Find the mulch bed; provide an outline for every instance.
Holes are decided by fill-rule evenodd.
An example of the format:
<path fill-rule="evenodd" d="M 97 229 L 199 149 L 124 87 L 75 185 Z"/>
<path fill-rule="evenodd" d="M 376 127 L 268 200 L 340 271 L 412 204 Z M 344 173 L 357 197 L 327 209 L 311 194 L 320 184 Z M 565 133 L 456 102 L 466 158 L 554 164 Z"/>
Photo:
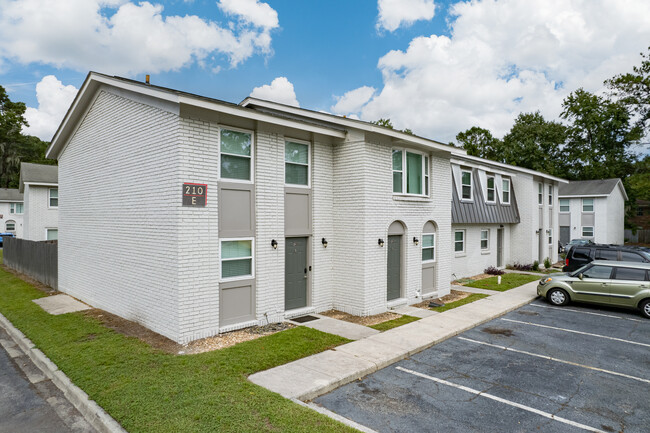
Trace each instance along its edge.
<path fill-rule="evenodd" d="M 433 299 L 429 299 L 423 302 L 416 304 L 412 305 L 412 306 L 425 309 L 429 309 L 429 303 L 434 302 L 440 304 L 445 304 L 460 300 L 472 295 L 473 293 L 456 290 L 451 290 L 451 293 L 441 298 Z"/>
<path fill-rule="evenodd" d="M 329 317 L 365 326 L 371 326 L 401 317 L 401 315 L 396 313 L 387 312 L 376 315 L 363 317 L 353 315 L 336 310 L 330 310 L 319 314 Z"/>

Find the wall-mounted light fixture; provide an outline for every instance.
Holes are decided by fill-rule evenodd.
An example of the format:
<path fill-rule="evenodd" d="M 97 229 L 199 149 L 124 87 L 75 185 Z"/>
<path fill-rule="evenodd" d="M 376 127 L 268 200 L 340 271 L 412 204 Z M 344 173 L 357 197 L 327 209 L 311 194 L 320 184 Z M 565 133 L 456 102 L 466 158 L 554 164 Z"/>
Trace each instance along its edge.
<path fill-rule="evenodd" d="M 417 246 L 419 243 L 419 239 L 417 237 L 413 237 L 413 243 Z"/>
<path fill-rule="evenodd" d="M 378 245 L 381 247 L 385 246 L 384 245 L 384 240 L 380 238 L 378 240 Z"/>
<path fill-rule="evenodd" d="M 327 248 L 328 244 L 328 240 L 327 242 L 326 238 L 322 238 L 322 244 L 324 248 Z"/>
<path fill-rule="evenodd" d="M 274 238 L 271 242 L 271 245 L 273 249 L 277 249 L 278 244 L 276 240 Z"/>

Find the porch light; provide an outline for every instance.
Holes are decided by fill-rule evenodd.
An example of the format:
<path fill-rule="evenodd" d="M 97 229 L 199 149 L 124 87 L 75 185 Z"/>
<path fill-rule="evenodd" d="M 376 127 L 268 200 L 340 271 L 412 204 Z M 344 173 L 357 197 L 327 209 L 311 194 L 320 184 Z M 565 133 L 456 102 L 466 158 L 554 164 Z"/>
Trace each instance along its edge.
<path fill-rule="evenodd" d="M 273 249 L 277 249 L 278 244 L 276 240 L 274 238 L 271 242 L 271 245 Z"/>
<path fill-rule="evenodd" d="M 419 239 L 417 237 L 413 237 L 413 243 L 417 246 L 419 243 Z"/>
<path fill-rule="evenodd" d="M 378 245 L 381 247 L 385 246 L 384 245 L 384 240 L 380 238 L 378 240 Z"/>
<path fill-rule="evenodd" d="M 322 238 L 322 244 L 324 248 L 327 248 L 328 244 L 328 240 L 327 242 L 326 238 Z"/>

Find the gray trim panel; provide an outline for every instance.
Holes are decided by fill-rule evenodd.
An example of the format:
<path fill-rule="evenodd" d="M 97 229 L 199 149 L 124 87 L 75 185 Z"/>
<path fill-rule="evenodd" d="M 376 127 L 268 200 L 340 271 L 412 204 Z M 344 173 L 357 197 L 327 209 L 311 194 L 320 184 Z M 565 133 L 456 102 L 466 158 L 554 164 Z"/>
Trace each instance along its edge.
<path fill-rule="evenodd" d="M 472 185 L 473 195 L 473 201 L 461 201 L 458 195 L 456 188 L 452 188 L 452 224 L 473 224 L 477 223 L 486 224 L 495 224 L 520 223 L 520 218 L 514 186 L 511 178 L 510 189 L 510 204 L 501 204 L 499 194 L 496 194 L 496 202 L 488 204 L 483 196 L 482 189 L 477 169 L 472 169 L 472 175 L 474 184 Z M 453 171 L 452 173 L 452 186 L 455 182 Z"/>

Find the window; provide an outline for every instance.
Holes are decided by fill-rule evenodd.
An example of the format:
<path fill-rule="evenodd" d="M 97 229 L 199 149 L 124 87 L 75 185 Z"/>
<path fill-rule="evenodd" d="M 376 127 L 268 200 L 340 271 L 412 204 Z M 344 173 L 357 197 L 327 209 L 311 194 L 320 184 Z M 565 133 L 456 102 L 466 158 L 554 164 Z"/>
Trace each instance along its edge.
<path fill-rule="evenodd" d="M 489 230 L 487 229 L 483 229 L 485 230 L 481 230 L 481 235 L 480 242 L 481 250 L 488 250 L 489 248 Z"/>
<path fill-rule="evenodd" d="M 615 278 L 617 280 L 643 281 L 647 280 L 646 271 L 642 269 L 620 267 L 616 269 Z"/>
<path fill-rule="evenodd" d="M 582 202 L 582 212 L 593 212 L 594 210 L 594 200 L 592 199 L 583 199 Z"/>
<path fill-rule="evenodd" d="M 510 188 L 511 184 L 509 179 L 504 178 L 503 180 L 502 178 L 502 204 L 510 204 Z"/>
<path fill-rule="evenodd" d="M 551 245 L 553 244 L 553 229 L 551 228 L 549 228 L 548 233 L 548 244 Z"/>
<path fill-rule="evenodd" d="M 559 202 L 560 208 L 560 212 L 569 212 L 570 210 L 570 204 L 569 199 L 560 199 Z"/>
<path fill-rule="evenodd" d="M 253 263 L 252 250 L 253 239 L 237 239 L 233 240 L 225 240 L 221 241 L 221 280 L 232 279 L 239 279 L 253 276 Z"/>
<path fill-rule="evenodd" d="M 462 195 L 462 199 L 467 200 L 472 200 L 472 175 L 471 171 L 462 170 L 461 173 Z"/>
<path fill-rule="evenodd" d="M 590 260 L 590 249 L 584 248 L 576 248 L 574 252 L 573 253 L 573 258 L 576 259 L 586 260 Z"/>
<path fill-rule="evenodd" d="M 50 188 L 49 191 L 49 206 L 50 208 L 54 208 L 58 207 L 58 189 L 56 188 Z"/>
<path fill-rule="evenodd" d="M 422 262 L 431 261 L 435 261 L 435 234 L 422 234 Z"/>
<path fill-rule="evenodd" d="M 23 214 L 24 212 L 24 207 L 23 203 L 11 203 L 10 208 L 10 213 L 13 214 Z"/>
<path fill-rule="evenodd" d="M 588 269 L 583 272 L 582 271 L 583 277 L 599 279 L 609 279 L 611 275 L 612 267 L 608 266 L 603 266 L 595 265 Z"/>
<path fill-rule="evenodd" d="M 548 204 L 549 206 L 553 206 L 553 186 L 549 184 L 548 187 Z"/>
<path fill-rule="evenodd" d="M 220 150 L 221 154 L 220 177 L 223 179 L 229 179 L 239 181 L 252 181 L 252 134 L 250 133 L 221 129 L 220 134 Z"/>
<path fill-rule="evenodd" d="M 641 263 L 645 262 L 645 259 L 639 254 L 632 252 L 625 251 L 621 251 L 621 261 L 637 262 Z"/>
<path fill-rule="evenodd" d="M 15 232 L 15 221 L 11 220 L 8 220 L 6 223 L 6 231 L 9 232 Z"/>
<path fill-rule="evenodd" d="M 488 176 L 487 179 L 487 202 L 495 202 L 495 177 L 493 176 Z"/>
<path fill-rule="evenodd" d="M 285 183 L 292 185 L 309 186 L 309 145 L 301 143 L 286 141 L 285 144 Z"/>
<path fill-rule="evenodd" d="M 584 226 L 583 228 L 582 226 L 582 237 L 593 237 L 594 235 L 593 227 L 588 226 Z"/>
<path fill-rule="evenodd" d="M 538 204 L 541 205 L 543 204 L 543 185 L 542 183 L 538 183 Z"/>
<path fill-rule="evenodd" d="M 54 228 L 55 229 L 46 229 L 46 239 L 49 240 L 57 240 L 58 238 L 58 229 Z"/>
<path fill-rule="evenodd" d="M 411 195 L 428 195 L 429 191 L 429 158 L 423 154 L 397 149 L 392 150 L 393 193 L 405 193 Z"/>
<path fill-rule="evenodd" d="M 464 236 L 465 232 L 464 230 L 459 230 L 461 231 L 455 231 L 454 234 L 454 241 L 455 245 L 454 248 L 455 252 L 464 252 L 465 250 Z"/>
<path fill-rule="evenodd" d="M 598 249 L 596 252 L 595 259 L 598 260 L 604 260 L 617 261 L 618 259 L 618 251 L 614 250 Z"/>

